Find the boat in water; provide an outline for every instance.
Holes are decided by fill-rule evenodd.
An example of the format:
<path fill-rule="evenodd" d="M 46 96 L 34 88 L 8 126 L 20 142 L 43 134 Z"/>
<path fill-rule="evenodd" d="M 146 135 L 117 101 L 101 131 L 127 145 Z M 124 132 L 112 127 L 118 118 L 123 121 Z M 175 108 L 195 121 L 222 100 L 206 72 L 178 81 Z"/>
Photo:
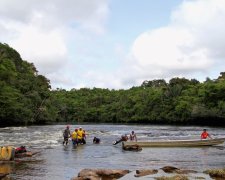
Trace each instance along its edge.
<path fill-rule="evenodd" d="M 193 140 L 175 140 L 157 141 L 137 141 L 139 142 L 130 141 L 122 142 L 122 145 L 123 147 L 137 145 L 141 147 L 196 147 L 207 146 L 211 146 L 218 145 L 224 143 L 225 139 L 225 138 L 215 138 L 215 139 Z"/>

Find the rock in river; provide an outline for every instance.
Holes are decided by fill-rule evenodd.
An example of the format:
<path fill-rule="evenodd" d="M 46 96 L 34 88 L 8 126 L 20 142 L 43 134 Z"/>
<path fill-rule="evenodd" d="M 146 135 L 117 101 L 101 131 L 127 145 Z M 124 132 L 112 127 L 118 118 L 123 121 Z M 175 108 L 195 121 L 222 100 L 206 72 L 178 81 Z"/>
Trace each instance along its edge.
<path fill-rule="evenodd" d="M 79 172 L 77 177 L 72 178 L 72 180 L 104 180 L 104 179 L 107 180 L 118 179 L 122 177 L 130 172 L 129 170 L 113 169 L 84 169 Z"/>

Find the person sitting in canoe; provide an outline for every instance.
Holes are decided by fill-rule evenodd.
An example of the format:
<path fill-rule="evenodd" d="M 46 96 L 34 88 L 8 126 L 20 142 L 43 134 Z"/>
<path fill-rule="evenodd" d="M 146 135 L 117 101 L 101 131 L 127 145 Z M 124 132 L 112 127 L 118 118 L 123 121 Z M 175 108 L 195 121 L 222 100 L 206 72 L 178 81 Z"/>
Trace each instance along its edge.
<path fill-rule="evenodd" d="M 93 143 L 95 144 L 99 144 L 100 143 L 100 139 L 96 137 L 93 138 Z"/>
<path fill-rule="evenodd" d="M 211 138 L 210 133 L 209 135 L 206 129 L 204 129 L 201 135 L 201 139 L 205 139 L 209 138 L 212 139 L 212 136 Z"/>
<path fill-rule="evenodd" d="M 115 145 L 123 141 L 127 141 L 129 139 L 127 135 L 125 134 L 123 135 L 122 135 L 120 139 L 113 142 L 113 145 Z"/>
<path fill-rule="evenodd" d="M 130 141 L 136 141 L 137 143 L 137 138 L 135 133 L 134 132 L 133 130 L 130 135 Z"/>

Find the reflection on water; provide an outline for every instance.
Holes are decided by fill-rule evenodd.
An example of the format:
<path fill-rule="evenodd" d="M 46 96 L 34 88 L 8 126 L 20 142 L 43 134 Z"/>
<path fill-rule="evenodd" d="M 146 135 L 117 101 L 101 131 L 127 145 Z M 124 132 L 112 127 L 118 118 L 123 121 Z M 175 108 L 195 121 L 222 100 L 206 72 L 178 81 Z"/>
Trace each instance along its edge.
<path fill-rule="evenodd" d="M 4 164 L 0 164 L 0 174 L 4 174 L 13 173 L 14 168 L 14 164 L 8 163 L 10 164 L 6 163 L 2 163 Z"/>
<path fill-rule="evenodd" d="M 87 145 L 81 145 L 77 147 L 73 147 L 71 141 L 68 146 L 62 146 L 62 133 L 65 127 L 61 125 L 54 125 L 50 126 L 13 127 L 0 129 L 0 145 L 11 145 L 18 146 L 25 145 L 28 150 L 42 151 L 34 157 L 27 159 L 24 163 L 24 159 L 20 161 L 8 164 L 0 164 L 0 171 L 11 173 L 11 177 L 15 179 L 47 179 L 69 179 L 77 174 L 82 168 L 117 168 L 133 170 L 144 168 L 160 168 L 167 165 L 174 166 L 179 168 L 192 169 L 200 171 L 210 168 L 220 168 L 225 166 L 225 152 L 224 145 L 216 147 L 194 148 L 144 148 L 139 152 L 133 152 L 123 151 L 120 144 L 113 146 L 112 142 L 123 134 L 129 134 L 133 129 L 136 133 L 139 140 L 153 140 L 164 139 L 168 140 L 175 139 L 199 139 L 203 127 L 160 126 L 140 125 L 136 126 L 128 125 L 82 125 L 84 129 L 88 132 Z M 225 133 L 224 128 L 207 128 L 213 137 L 225 137 Z M 94 136 L 101 138 L 101 144 L 92 144 L 92 140 Z M 71 125 L 72 131 L 80 125 Z"/>

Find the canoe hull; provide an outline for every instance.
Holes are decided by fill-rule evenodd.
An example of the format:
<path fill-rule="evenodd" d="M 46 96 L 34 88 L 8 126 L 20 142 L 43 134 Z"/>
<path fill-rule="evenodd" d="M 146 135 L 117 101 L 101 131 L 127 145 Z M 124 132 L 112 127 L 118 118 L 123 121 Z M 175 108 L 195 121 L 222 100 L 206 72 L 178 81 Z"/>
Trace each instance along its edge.
<path fill-rule="evenodd" d="M 212 146 L 222 144 L 225 140 L 225 138 L 219 138 L 217 139 L 198 140 L 187 140 L 165 141 L 149 141 L 127 142 L 123 142 L 122 145 L 125 146 L 137 145 L 141 147 L 193 147 L 208 146 Z"/>

